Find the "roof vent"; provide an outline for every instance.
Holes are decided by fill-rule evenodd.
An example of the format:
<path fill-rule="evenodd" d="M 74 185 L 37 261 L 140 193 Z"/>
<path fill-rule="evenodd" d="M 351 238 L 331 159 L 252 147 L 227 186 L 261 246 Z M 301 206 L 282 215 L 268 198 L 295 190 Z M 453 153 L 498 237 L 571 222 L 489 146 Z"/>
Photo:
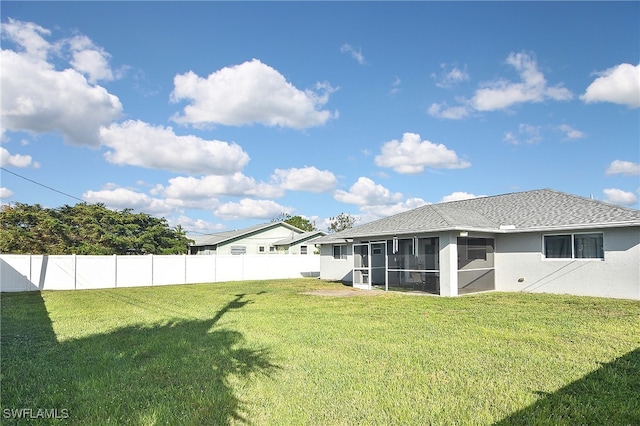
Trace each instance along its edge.
<path fill-rule="evenodd" d="M 501 230 L 511 230 L 516 229 L 516 226 L 514 225 L 500 225 L 499 228 Z"/>

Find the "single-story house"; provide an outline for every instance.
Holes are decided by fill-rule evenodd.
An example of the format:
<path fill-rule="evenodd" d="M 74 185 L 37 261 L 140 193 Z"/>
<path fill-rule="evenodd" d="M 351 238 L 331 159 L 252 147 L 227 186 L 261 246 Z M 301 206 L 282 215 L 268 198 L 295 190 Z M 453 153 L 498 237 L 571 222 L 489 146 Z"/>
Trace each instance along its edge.
<path fill-rule="evenodd" d="M 317 254 L 315 245 L 308 241 L 326 234 L 322 231 L 316 231 L 306 232 L 283 221 L 262 224 L 242 229 L 222 232 L 199 236 L 188 236 L 194 241 L 189 248 L 189 254 L 195 255 L 234 254 L 234 255 L 249 254 Z"/>
<path fill-rule="evenodd" d="M 387 290 L 417 291 L 449 296 L 488 290 L 557 293 L 635 299 L 640 299 L 640 211 L 547 189 L 537 190 L 427 205 L 313 240 L 321 249 L 320 279 L 346 281 L 361 289 L 381 288 Z"/>

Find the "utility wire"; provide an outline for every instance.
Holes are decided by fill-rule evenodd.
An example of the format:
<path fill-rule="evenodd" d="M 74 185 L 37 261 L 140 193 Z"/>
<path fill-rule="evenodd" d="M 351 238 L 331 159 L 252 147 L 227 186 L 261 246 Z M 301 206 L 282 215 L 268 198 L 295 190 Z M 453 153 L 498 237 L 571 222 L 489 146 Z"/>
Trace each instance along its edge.
<path fill-rule="evenodd" d="M 0 170 L 11 174 L 30 182 L 50 190 L 63 195 L 82 202 L 86 202 L 86 201 L 77 197 L 56 189 L 21 175 L 12 171 L 8 170 L 3 167 L 0 167 Z M 191 233 L 203 235 L 208 235 L 210 234 L 197 231 L 186 231 L 187 233 Z"/>
<path fill-rule="evenodd" d="M 30 182 L 50 190 L 71 198 L 77 200 L 81 202 L 85 202 L 86 201 L 77 197 L 64 192 L 43 184 L 34 180 L 28 178 L 12 171 L 8 170 L 4 167 L 0 167 L 0 170 L 11 174 Z"/>

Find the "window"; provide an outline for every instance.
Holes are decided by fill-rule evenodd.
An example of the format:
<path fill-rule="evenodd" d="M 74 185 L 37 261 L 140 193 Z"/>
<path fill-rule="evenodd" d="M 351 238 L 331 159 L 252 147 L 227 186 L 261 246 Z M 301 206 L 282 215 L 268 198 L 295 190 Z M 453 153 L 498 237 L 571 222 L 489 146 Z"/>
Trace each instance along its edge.
<path fill-rule="evenodd" d="M 342 259 L 346 259 L 346 245 L 334 245 L 333 248 L 333 258 L 338 260 Z"/>
<path fill-rule="evenodd" d="M 272 253 L 273 253 L 277 250 L 276 249 L 274 246 L 270 246 L 269 248 L 269 252 Z"/>
<path fill-rule="evenodd" d="M 603 242 L 603 233 L 595 233 L 593 234 L 578 234 L 574 235 L 574 258 L 596 258 L 603 259 L 604 257 Z"/>
<path fill-rule="evenodd" d="M 302 255 L 306 255 L 307 253 L 307 246 L 305 245 L 306 246 L 301 246 L 300 249 L 300 254 Z"/>
<path fill-rule="evenodd" d="M 467 241 L 467 260 L 487 260 L 487 240 L 483 238 L 469 238 Z"/>
<path fill-rule="evenodd" d="M 234 255 L 241 255 L 246 254 L 246 247 L 244 246 L 231 246 L 231 254 Z"/>
<path fill-rule="evenodd" d="M 604 259 L 603 237 L 603 233 L 586 233 L 582 234 L 544 235 L 544 254 L 546 258 L 581 259 Z"/>
<path fill-rule="evenodd" d="M 571 235 L 554 235 L 552 236 L 544 236 L 545 258 L 572 258 L 571 243 Z"/>
<path fill-rule="evenodd" d="M 265 253 L 266 251 L 265 246 L 259 246 L 258 251 L 260 253 Z"/>
<path fill-rule="evenodd" d="M 478 238 L 458 237 L 457 241 L 458 249 L 458 269 L 463 270 L 489 268 L 494 268 L 494 250 L 495 242 L 493 238 Z"/>

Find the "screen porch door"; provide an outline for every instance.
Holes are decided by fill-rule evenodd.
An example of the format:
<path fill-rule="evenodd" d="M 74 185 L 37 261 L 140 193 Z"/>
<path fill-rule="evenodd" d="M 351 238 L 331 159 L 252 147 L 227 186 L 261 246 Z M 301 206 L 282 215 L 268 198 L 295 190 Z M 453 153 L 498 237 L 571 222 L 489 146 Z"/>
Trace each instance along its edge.
<path fill-rule="evenodd" d="M 378 285 L 386 287 L 386 240 L 379 242 L 371 242 L 354 244 L 353 249 L 354 256 L 353 275 L 353 287 L 370 290 L 372 285 Z"/>

